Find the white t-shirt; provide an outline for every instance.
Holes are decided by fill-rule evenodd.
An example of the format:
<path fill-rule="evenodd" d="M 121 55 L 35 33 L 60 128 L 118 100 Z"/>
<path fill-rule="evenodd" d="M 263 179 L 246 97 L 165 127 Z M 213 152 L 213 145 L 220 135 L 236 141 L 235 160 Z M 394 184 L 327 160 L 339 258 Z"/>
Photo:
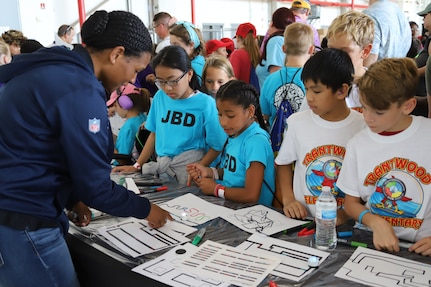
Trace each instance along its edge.
<path fill-rule="evenodd" d="M 293 185 L 295 199 L 302 203 L 308 210 L 311 216 L 315 216 L 315 203 L 321 191 L 322 186 L 329 186 L 336 197 L 338 206 L 344 205 L 344 195 L 338 187 L 336 183 L 343 161 L 345 153 L 345 148 L 350 138 L 366 126 L 361 114 L 351 109 L 349 116 L 343 120 L 335 122 L 327 121 L 313 113 L 310 109 L 302 112 L 298 112 L 290 116 L 287 120 L 287 127 L 279 153 L 275 160 L 276 165 L 286 165 L 295 162 Z"/>
<path fill-rule="evenodd" d="M 431 134 L 431 120 L 426 118 L 413 116 L 413 120 L 410 126 L 400 133 L 390 136 L 384 136 L 374 133 L 367 128 L 360 132 L 348 143 L 347 150 L 342 169 L 337 184 L 345 193 L 355 197 L 359 197 L 366 203 L 366 207 L 374 214 L 378 214 L 391 223 L 398 237 L 402 239 L 414 242 L 424 237 L 431 236 L 431 177 L 430 173 L 431 167 L 431 154 L 430 150 Z"/>

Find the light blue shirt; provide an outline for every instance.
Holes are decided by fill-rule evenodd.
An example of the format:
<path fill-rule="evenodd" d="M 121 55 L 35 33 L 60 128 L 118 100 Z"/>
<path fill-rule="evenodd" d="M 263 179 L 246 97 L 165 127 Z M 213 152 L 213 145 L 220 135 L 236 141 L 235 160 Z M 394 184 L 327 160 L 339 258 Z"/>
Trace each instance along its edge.
<path fill-rule="evenodd" d="M 252 162 L 260 162 L 265 166 L 264 175 L 264 182 L 262 182 L 261 192 L 258 202 L 260 204 L 271 206 L 273 199 L 273 192 L 275 192 L 275 172 L 273 151 L 271 147 L 268 133 L 262 129 L 258 124 L 254 122 L 248 128 L 235 138 L 229 138 L 224 152 L 222 156 L 222 164 L 221 166 L 224 170 L 222 184 L 228 187 L 245 187 L 246 172 Z"/>
<path fill-rule="evenodd" d="M 158 156 L 167 156 L 172 157 L 190 150 L 206 150 L 210 147 L 217 151 L 221 151 L 226 139 L 226 135 L 219 122 L 218 115 L 214 98 L 206 94 L 199 92 L 188 98 L 176 100 L 172 99 L 162 90 L 158 90 L 154 97 L 145 126 L 149 131 L 154 132 L 156 136 L 155 149 Z"/>
<path fill-rule="evenodd" d="M 285 54 L 282 49 L 284 42 L 284 36 L 275 36 L 271 38 L 267 43 L 266 52 L 267 50 L 266 56 L 266 60 L 262 61 L 263 66 L 258 64 L 256 68 L 256 73 L 258 77 L 259 81 L 259 87 L 263 87 L 264 82 L 270 73 L 269 74 L 269 70 L 270 66 L 276 66 L 283 67 L 285 62 Z"/>
<path fill-rule="evenodd" d="M 205 59 L 202 55 L 198 55 L 191 61 L 191 65 L 196 74 L 199 76 L 199 80 L 201 81 L 203 72 L 203 68 L 205 63 Z"/>
<path fill-rule="evenodd" d="M 375 24 L 375 31 L 373 44 L 371 53 L 378 55 L 378 60 L 385 58 L 397 57 L 398 58 L 406 56 L 411 44 L 411 31 L 408 20 L 401 10 L 398 5 L 388 0 L 378 0 L 363 12 L 371 17 Z"/>
<path fill-rule="evenodd" d="M 119 154 L 123 154 L 132 155 L 132 151 L 135 143 L 136 135 L 139 129 L 141 124 L 146 121 L 146 115 L 141 114 L 135 117 L 128 118 L 120 129 L 116 142 L 115 147 Z"/>
<path fill-rule="evenodd" d="M 262 113 L 269 116 L 269 123 L 271 127 L 278 109 L 278 108 L 284 98 L 288 99 L 293 111 L 294 112 L 298 111 L 305 97 L 306 91 L 303 83 L 301 80 L 302 68 L 287 67 L 283 66 L 280 70 L 273 73 L 268 76 L 261 90 L 260 98 L 260 102 Z"/>

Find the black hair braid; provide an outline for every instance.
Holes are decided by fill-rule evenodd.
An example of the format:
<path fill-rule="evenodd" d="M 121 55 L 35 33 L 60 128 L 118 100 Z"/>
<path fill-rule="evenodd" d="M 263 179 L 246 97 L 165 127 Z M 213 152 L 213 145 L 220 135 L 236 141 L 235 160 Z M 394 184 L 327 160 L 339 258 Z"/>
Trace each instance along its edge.
<path fill-rule="evenodd" d="M 246 109 L 251 105 L 255 105 L 255 115 L 259 124 L 261 128 L 268 132 L 267 127 L 262 114 L 259 102 L 259 92 L 251 85 L 243 81 L 237 80 L 231 80 L 220 87 L 216 95 L 216 99 L 221 100 L 229 100 L 241 106 Z"/>
<path fill-rule="evenodd" d="M 152 52 L 152 42 L 150 34 L 142 21 L 135 15 L 129 12 L 123 11 L 114 11 L 110 12 L 102 11 L 97 11 L 82 25 L 81 33 L 83 41 L 87 46 L 102 50 L 102 49 L 113 48 L 117 46 L 123 46 L 125 49 L 125 55 L 132 56 L 140 56 L 142 52 Z"/>

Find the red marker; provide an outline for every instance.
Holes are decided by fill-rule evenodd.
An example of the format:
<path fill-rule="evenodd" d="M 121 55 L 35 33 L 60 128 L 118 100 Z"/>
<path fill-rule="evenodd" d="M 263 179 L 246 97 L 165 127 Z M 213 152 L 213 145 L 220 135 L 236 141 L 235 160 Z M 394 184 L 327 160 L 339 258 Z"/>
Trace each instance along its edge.
<path fill-rule="evenodd" d="M 269 283 L 269 287 L 278 287 L 278 286 L 274 281 L 270 281 Z"/>

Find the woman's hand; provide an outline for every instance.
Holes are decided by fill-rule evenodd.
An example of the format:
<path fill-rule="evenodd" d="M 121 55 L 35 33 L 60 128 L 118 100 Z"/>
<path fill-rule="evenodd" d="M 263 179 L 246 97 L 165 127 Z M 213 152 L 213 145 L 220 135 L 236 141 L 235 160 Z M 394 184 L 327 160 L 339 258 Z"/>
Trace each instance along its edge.
<path fill-rule="evenodd" d="M 83 202 L 79 201 L 72 208 L 72 210 L 68 211 L 67 215 L 70 221 L 72 221 L 76 226 L 83 227 L 87 226 L 90 223 L 91 219 L 91 211 L 88 206 L 86 206 Z"/>
<path fill-rule="evenodd" d="M 173 220 L 172 215 L 171 217 L 170 213 L 156 205 L 151 203 L 151 209 L 149 214 L 146 219 L 151 227 L 154 228 L 159 228 L 163 226 L 167 223 L 168 220 Z"/>

